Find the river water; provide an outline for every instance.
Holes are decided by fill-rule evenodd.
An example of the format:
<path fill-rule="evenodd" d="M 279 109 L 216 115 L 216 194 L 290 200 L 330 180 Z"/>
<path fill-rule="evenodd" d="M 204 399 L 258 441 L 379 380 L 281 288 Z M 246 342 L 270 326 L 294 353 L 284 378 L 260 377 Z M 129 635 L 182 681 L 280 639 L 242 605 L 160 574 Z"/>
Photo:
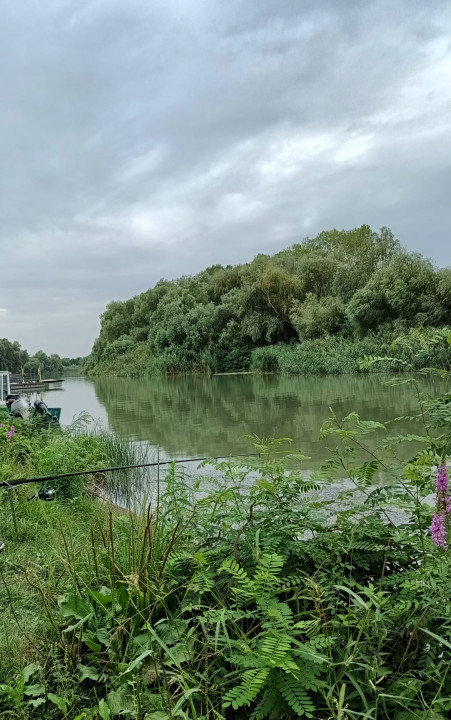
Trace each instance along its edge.
<path fill-rule="evenodd" d="M 396 417 L 418 413 L 418 400 L 411 384 L 389 386 L 387 377 L 379 375 L 361 376 L 293 377 L 246 375 L 208 377 L 200 376 L 140 379 L 103 377 L 95 378 L 71 377 L 64 380 L 60 390 L 47 390 L 42 397 L 48 405 L 62 407 L 61 423 L 69 424 L 75 415 L 85 411 L 119 436 L 148 444 L 151 450 L 159 447 L 161 459 L 174 459 L 204 456 L 216 456 L 252 452 L 252 443 L 245 435 L 253 434 L 262 437 L 285 437 L 293 439 L 292 448 L 312 458 L 309 467 L 318 467 L 329 455 L 334 440 L 319 440 L 320 426 L 330 415 L 330 407 L 339 418 L 354 410 L 364 419 L 384 422 Z M 437 378 L 425 378 L 422 382 L 423 391 L 432 394 L 445 390 L 444 381 Z M 422 429 L 401 421 L 392 432 L 398 434 L 407 431 L 418 433 Z"/>

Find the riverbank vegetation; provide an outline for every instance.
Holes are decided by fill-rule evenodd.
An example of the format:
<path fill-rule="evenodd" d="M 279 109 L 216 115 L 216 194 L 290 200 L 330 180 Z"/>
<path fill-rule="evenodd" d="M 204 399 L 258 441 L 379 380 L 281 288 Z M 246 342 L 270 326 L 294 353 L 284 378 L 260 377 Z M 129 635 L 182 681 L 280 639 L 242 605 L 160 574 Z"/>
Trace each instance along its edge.
<path fill-rule="evenodd" d="M 358 372 L 362 369 L 358 361 L 362 354 L 386 354 L 395 337 L 411 328 L 439 328 L 451 323 L 451 269 L 438 269 L 420 255 L 405 251 L 387 227 L 375 233 L 367 225 L 350 231 L 327 231 L 271 256 L 260 254 L 251 263 L 234 266 L 212 266 L 192 277 L 183 277 L 173 281 L 161 280 L 152 288 L 124 302 L 111 301 L 101 318 L 101 330 L 85 366 L 87 373 L 139 376 L 152 373 L 208 372 L 230 372 L 250 369 L 286 373 Z"/>
<path fill-rule="evenodd" d="M 131 494 L 125 476 L 114 488 L 124 507 L 109 506 L 92 498 L 93 477 L 85 476 L 85 483 L 69 487 L 54 503 L 27 502 L 25 487 L 16 494 L 20 541 L 15 539 L 6 492 L 0 504 L 0 526 L 8 544 L 0 559 L 1 605 L 0 612 L 0 706 L 3 716 L 31 720 L 47 718 L 93 720 L 130 718 L 136 720 L 286 719 L 300 717 L 324 720 L 444 720 L 451 712 L 451 567 L 449 558 L 450 502 L 446 462 L 451 450 L 450 394 L 436 398 L 422 395 L 421 375 L 392 381 L 410 386 L 418 408 L 410 415 L 411 433 L 399 433 L 397 421 L 384 425 L 351 413 L 343 419 L 332 414 L 322 427 L 322 439 L 330 449 L 330 457 L 317 472 L 307 471 L 309 460 L 297 455 L 296 470 L 287 471 L 295 458 L 285 454 L 288 442 L 250 438 L 261 457 L 212 463 L 193 481 L 174 463 L 135 479 Z M 32 469 L 67 469 L 71 452 L 57 453 L 59 443 L 88 448 L 79 463 L 98 463 L 110 452 L 118 459 L 124 445 L 70 432 L 44 436 L 40 458 L 62 458 Z M 29 431 L 23 423 L 12 438 L 1 437 L 3 456 L 11 458 L 2 476 L 22 475 L 30 460 L 25 449 Z M 366 358 L 369 365 L 388 361 L 379 357 Z M 409 461 L 400 459 L 410 446 Z M 419 361 L 414 347 L 411 361 Z"/>
<path fill-rule="evenodd" d="M 19 373 L 23 370 L 27 373 L 36 373 L 40 367 L 43 376 L 49 378 L 56 377 L 60 377 L 65 369 L 80 370 L 85 359 L 81 357 L 75 358 L 62 358 L 57 354 L 48 355 L 41 350 L 37 351 L 34 355 L 30 355 L 28 351 L 22 348 L 20 344 L 16 341 L 10 341 L 5 338 L 0 338 L 0 370 L 7 370 L 12 373 Z"/>

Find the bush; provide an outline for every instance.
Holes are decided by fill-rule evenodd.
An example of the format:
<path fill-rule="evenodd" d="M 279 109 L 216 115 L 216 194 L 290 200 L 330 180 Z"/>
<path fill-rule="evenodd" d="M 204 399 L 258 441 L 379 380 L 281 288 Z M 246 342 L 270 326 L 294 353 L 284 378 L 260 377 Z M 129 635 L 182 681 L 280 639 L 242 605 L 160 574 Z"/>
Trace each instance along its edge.
<path fill-rule="evenodd" d="M 288 345 L 280 345 L 254 350 L 252 354 L 251 367 L 255 372 L 279 372 L 287 375 L 320 374 L 339 374 L 363 372 L 361 365 L 361 361 L 365 355 L 380 354 L 384 347 L 383 343 L 376 338 L 357 341 L 344 339 L 340 337 L 331 337 L 312 340 L 306 340 L 300 343 Z M 389 369 L 393 366 L 388 360 L 384 366 L 378 366 L 378 370 Z"/>
<path fill-rule="evenodd" d="M 263 457 L 256 461 L 214 463 L 214 479 L 199 490 L 174 464 L 165 474 L 158 496 L 158 514 L 94 510 L 76 503 L 70 509 L 81 517 L 72 517 L 54 505 L 64 536 L 44 549 L 42 528 L 29 537 L 27 567 L 7 576 L 22 610 L 26 598 L 18 592 L 17 572 L 30 579 L 28 606 L 45 620 L 36 625 L 25 669 L 9 665 L 0 685 L 0 710 L 28 720 L 51 717 L 55 706 L 66 716 L 96 719 L 123 715 L 135 720 L 174 717 L 206 719 L 210 713 L 223 718 L 290 720 L 300 716 L 319 720 L 358 719 L 362 713 L 375 720 L 416 718 L 445 720 L 451 708 L 449 668 L 451 663 L 450 552 L 435 546 L 428 532 L 432 509 L 424 501 L 434 488 L 435 468 L 450 440 L 448 431 L 430 444 L 430 426 L 423 427 L 425 452 L 413 455 L 407 464 L 392 463 L 372 452 L 370 461 L 362 461 L 358 454 L 372 433 L 386 433 L 386 427 L 351 414 L 342 420 L 332 417 L 323 426 L 322 437 L 339 444 L 330 461 L 314 474 L 287 470 L 282 441 L 255 441 L 255 448 Z M 330 492 L 338 478 L 339 496 L 332 507 L 318 501 L 318 492 Z M 41 506 L 25 503 L 31 526 L 42 515 Z M 394 481 L 382 486 L 374 480 L 383 469 Z M 445 407 L 434 418 L 439 426 L 448 416 Z M 400 504 L 404 509 L 394 524 L 390 516 Z M 343 486 L 343 474 L 353 481 L 350 490 Z M 23 611 L 20 619 L 29 626 L 31 618 Z M 49 543 L 49 530 L 44 525 L 44 542 Z M 398 443 L 400 438 L 386 438 L 388 444 Z M 0 606 L 0 624 L 6 610 Z"/>
<path fill-rule="evenodd" d="M 346 308 L 343 302 L 338 298 L 330 296 L 319 298 L 315 295 L 309 294 L 306 299 L 302 304 L 298 304 L 294 307 L 291 315 L 293 324 L 298 334 L 300 339 L 312 339 L 336 334 L 345 330 L 347 323 Z"/>

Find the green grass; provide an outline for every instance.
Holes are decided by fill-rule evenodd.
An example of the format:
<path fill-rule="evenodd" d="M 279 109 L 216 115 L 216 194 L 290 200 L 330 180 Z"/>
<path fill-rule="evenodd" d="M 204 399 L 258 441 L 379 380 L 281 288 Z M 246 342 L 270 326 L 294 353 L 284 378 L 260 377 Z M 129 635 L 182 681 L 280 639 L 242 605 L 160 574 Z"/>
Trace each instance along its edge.
<path fill-rule="evenodd" d="M 413 329 L 406 335 L 397 335 L 389 333 L 357 340 L 337 336 L 305 341 L 288 345 L 282 344 L 257 348 L 252 352 L 251 367 L 255 372 L 271 372 L 285 375 L 336 374 L 351 374 L 371 371 L 384 372 L 404 372 L 408 370 L 419 370 L 426 367 L 451 368 L 451 337 L 449 328 L 438 330 L 430 329 Z M 379 360 L 374 363 L 361 362 L 368 357 L 375 357 Z"/>
<path fill-rule="evenodd" d="M 381 348 L 380 341 L 368 339 L 358 341 L 345 339 L 337 337 L 322 339 L 310 340 L 290 345 L 278 345 L 259 348 L 252 352 L 251 368 L 257 372 L 273 372 L 288 375 L 331 374 L 348 374 L 361 372 L 360 362 L 365 355 L 371 355 L 380 354 Z"/>
<path fill-rule="evenodd" d="M 0 595 L 3 599 L 0 608 L 0 677 L 3 681 L 33 660 L 42 660 L 42 642 L 40 638 L 52 634 L 52 624 L 47 615 L 42 593 L 43 591 L 51 607 L 57 595 L 65 587 L 73 587 L 68 563 L 77 565 L 77 559 L 86 556 L 91 526 L 103 511 L 89 500 L 80 498 L 71 501 L 46 503 L 35 500 L 28 502 L 27 498 L 37 488 L 30 486 L 14 492 L 19 541 L 17 541 L 11 519 L 9 500 L 3 490 L 0 507 L 0 525 L 6 548 L 0 560 Z"/>
<path fill-rule="evenodd" d="M 449 551 L 435 546 L 430 536 L 431 507 L 425 500 L 434 491 L 436 466 L 449 456 L 451 422 L 448 398 L 424 399 L 416 380 L 410 381 L 420 404 L 411 435 L 398 436 L 395 423 L 385 427 L 352 413 L 344 419 L 332 417 L 323 425 L 322 438 L 332 450 L 330 460 L 315 474 L 287 470 L 302 465 L 302 459 L 285 455 L 286 441 L 252 439 L 262 458 L 215 463 L 210 476 L 186 477 L 177 464 L 159 468 L 150 496 L 123 509 L 92 496 L 95 485 L 122 497 L 128 479 L 124 473 L 116 482 L 86 475 L 83 484 L 69 484 L 53 503 L 26 500 L 30 489 L 23 487 L 15 493 L 19 535 L 16 539 L 6 492 L 0 499 L 0 527 L 8 546 L 0 560 L 0 717 L 24 720 L 112 720 L 228 719 L 249 720 L 307 718 L 326 720 L 445 720 L 451 711 L 451 567 Z M 40 434 L 20 423 L 13 443 L 2 438 L 2 473 L 21 475 L 49 468 L 65 471 L 77 459 L 78 465 L 126 464 L 136 456 L 134 447 L 105 434 L 88 435 L 78 427 L 67 433 Z M 423 449 L 404 462 L 397 457 L 398 447 L 420 442 Z M 352 489 L 341 488 L 339 499 L 329 499 L 330 483 L 350 478 Z M 145 478 L 132 475 L 128 500 Z M 397 510 L 397 524 L 391 521 L 392 510 Z M 369 436 L 381 441 L 367 446 Z"/>
<path fill-rule="evenodd" d="M 96 518 L 106 515 L 100 503 L 93 502 L 92 492 L 106 492 L 110 498 L 122 497 L 131 482 L 140 479 L 139 470 L 126 475 L 122 473 L 85 475 L 54 481 L 58 501 L 47 503 L 36 499 L 29 501 L 39 487 L 37 483 L 19 487 L 13 494 L 19 537 L 18 543 L 13 523 L 8 492 L 0 489 L 0 536 L 8 548 L 0 558 L 2 577 L 0 596 L 8 595 L 14 602 L 0 604 L 0 675 L 25 663 L 34 650 L 33 633 L 51 629 L 46 614 L 42 612 L 42 596 L 38 588 L 46 587 L 49 592 L 61 590 L 69 562 L 68 548 L 72 558 L 85 557 L 92 526 Z M 56 427 L 49 430 L 37 422 L 28 423 L 8 417 L 7 427 L 0 431 L 0 480 L 46 476 L 91 468 L 139 463 L 145 459 L 141 449 L 99 428 L 92 428 L 88 420 L 81 417 L 67 430 Z M 5 434 L 13 422 L 15 427 L 15 437 L 7 441 Z"/>

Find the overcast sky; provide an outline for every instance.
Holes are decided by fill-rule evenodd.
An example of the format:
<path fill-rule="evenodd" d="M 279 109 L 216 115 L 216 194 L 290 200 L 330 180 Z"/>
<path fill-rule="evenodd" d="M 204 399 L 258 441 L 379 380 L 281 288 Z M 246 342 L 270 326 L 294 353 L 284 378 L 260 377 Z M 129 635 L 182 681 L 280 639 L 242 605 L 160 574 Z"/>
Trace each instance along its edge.
<path fill-rule="evenodd" d="M 127 298 L 151 287 L 159 278 L 194 273 L 211 264 L 246 262 L 259 252 L 271 253 L 327 228 L 352 228 L 367 222 L 375 229 L 387 224 L 404 245 L 432 257 L 438 265 L 451 265 L 451 2 L 447 0 L 135 0 L 0 0 L 0 335 L 15 339 L 32 352 L 40 348 L 68 356 L 87 354 L 99 329 L 99 315 L 110 300 Z"/>

